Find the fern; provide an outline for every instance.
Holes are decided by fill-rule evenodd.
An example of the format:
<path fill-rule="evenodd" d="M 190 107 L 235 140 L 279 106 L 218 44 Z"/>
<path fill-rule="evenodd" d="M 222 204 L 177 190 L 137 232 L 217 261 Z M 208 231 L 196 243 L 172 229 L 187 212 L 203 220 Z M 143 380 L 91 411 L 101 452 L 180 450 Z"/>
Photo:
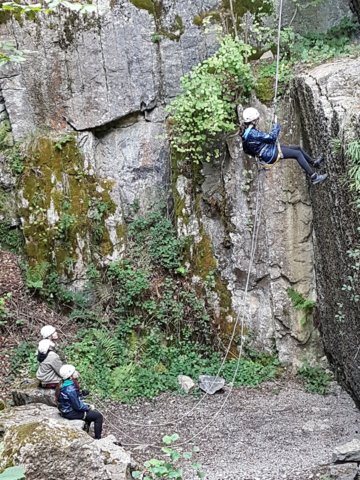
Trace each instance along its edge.
<path fill-rule="evenodd" d="M 110 366 L 114 366 L 118 363 L 119 351 L 118 349 L 119 345 L 117 338 L 111 337 L 109 332 L 102 330 L 98 330 L 94 329 L 93 334 L 98 343 L 98 349 L 102 352 L 103 358 L 105 358 Z"/>
<path fill-rule="evenodd" d="M 287 293 L 290 299 L 295 310 L 303 311 L 304 315 L 300 320 L 300 325 L 303 326 L 307 323 L 308 317 L 312 312 L 316 304 L 315 300 L 307 299 L 300 293 L 292 288 L 288 288 Z"/>

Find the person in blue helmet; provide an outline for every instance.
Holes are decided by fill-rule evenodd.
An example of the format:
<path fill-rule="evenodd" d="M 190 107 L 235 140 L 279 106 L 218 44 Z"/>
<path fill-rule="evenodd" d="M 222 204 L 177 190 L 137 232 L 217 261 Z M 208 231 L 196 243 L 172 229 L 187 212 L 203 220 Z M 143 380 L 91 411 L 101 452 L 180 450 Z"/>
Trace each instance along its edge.
<path fill-rule="evenodd" d="M 94 422 L 94 427 L 95 439 L 100 439 L 102 431 L 103 418 L 102 414 L 81 400 L 76 382 L 77 374 L 75 367 L 69 364 L 65 364 L 60 369 L 60 375 L 63 381 L 57 388 L 56 393 L 56 398 L 59 411 L 62 417 L 71 420 L 77 419 L 86 421 L 84 429 L 88 432 L 90 427 L 91 422 Z"/>
<path fill-rule="evenodd" d="M 278 138 L 281 127 L 277 122 L 275 117 L 273 126 L 270 133 L 266 133 L 257 129 L 260 115 L 257 109 L 250 107 L 243 110 L 243 119 L 244 123 L 241 135 L 244 152 L 254 157 L 258 157 L 261 161 L 267 164 L 271 164 L 275 163 L 279 155 L 285 159 L 296 159 L 301 168 L 308 174 L 313 184 L 323 183 L 326 179 L 328 174 L 317 174 L 314 169 L 320 166 L 323 161 L 323 155 L 314 161 L 300 146 L 294 145 L 288 146 L 278 143 Z"/>

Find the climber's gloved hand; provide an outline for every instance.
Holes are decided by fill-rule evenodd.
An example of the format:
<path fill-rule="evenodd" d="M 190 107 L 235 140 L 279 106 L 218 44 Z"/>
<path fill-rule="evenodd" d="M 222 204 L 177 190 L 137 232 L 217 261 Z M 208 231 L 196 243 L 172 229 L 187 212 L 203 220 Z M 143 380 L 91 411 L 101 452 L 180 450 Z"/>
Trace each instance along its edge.
<path fill-rule="evenodd" d="M 95 406 L 92 404 L 88 404 L 90 410 L 95 410 Z"/>

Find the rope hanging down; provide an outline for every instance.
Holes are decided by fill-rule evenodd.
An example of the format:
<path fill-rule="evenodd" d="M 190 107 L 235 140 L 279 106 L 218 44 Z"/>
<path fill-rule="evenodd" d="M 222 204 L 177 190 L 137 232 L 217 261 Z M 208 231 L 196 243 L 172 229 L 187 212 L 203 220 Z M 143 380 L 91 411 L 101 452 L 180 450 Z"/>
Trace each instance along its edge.
<path fill-rule="evenodd" d="M 253 229 L 251 241 L 250 256 L 246 284 L 243 299 L 244 308 L 248 292 L 251 271 L 255 255 L 259 230 L 262 207 L 262 203 L 260 199 L 261 179 L 259 175 L 255 206 L 255 211 Z M 227 402 L 232 392 L 240 364 L 243 351 L 243 338 L 245 313 L 241 319 L 240 326 L 241 334 L 240 338 L 239 353 L 236 367 L 229 390 L 222 404 L 218 410 L 211 419 L 199 432 L 176 446 L 180 446 L 188 443 L 195 439 L 216 419 L 223 409 Z M 277 53 L 274 96 L 273 105 L 273 114 L 275 117 L 277 105 L 280 53 L 280 44 L 282 16 L 283 0 L 280 0 L 277 39 Z M 217 375 L 218 376 L 223 367 L 231 347 L 240 318 L 240 312 L 235 321 L 231 337 L 225 354 Z M 180 419 L 187 417 L 190 413 L 194 411 L 207 395 L 207 393 L 199 400 L 195 406 L 183 415 Z M 139 424 L 126 421 L 124 423 L 128 425 L 139 426 L 147 428 L 153 428 L 153 425 Z M 116 426 L 112 425 L 113 428 L 123 435 L 134 440 L 132 436 L 127 434 Z M 159 448 L 162 446 L 156 445 L 152 445 L 140 443 L 127 444 L 128 446 L 135 446 L 145 445 Z M 161 424 L 163 426 L 181 423 L 172 421 Z M 110 415 L 118 420 L 122 418 L 110 412 Z"/>

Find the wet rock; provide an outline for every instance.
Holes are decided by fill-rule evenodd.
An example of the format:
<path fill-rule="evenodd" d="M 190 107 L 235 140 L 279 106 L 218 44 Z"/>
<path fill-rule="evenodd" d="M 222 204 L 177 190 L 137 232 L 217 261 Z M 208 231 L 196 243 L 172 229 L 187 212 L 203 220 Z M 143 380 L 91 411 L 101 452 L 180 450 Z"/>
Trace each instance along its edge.
<path fill-rule="evenodd" d="M 332 457 L 332 461 L 335 463 L 356 462 L 360 462 L 360 439 L 353 439 L 353 440 L 345 444 L 338 446 L 334 449 Z"/>
<path fill-rule="evenodd" d="M 199 388 L 208 394 L 212 395 L 218 391 L 222 390 L 225 385 L 225 381 L 226 380 L 221 377 L 205 375 L 201 375 L 200 377 L 199 375 Z"/>
<path fill-rule="evenodd" d="M 188 376 L 184 375 L 179 375 L 177 378 L 179 384 L 182 389 L 187 393 L 188 393 L 194 388 L 195 384 L 193 380 Z"/>

